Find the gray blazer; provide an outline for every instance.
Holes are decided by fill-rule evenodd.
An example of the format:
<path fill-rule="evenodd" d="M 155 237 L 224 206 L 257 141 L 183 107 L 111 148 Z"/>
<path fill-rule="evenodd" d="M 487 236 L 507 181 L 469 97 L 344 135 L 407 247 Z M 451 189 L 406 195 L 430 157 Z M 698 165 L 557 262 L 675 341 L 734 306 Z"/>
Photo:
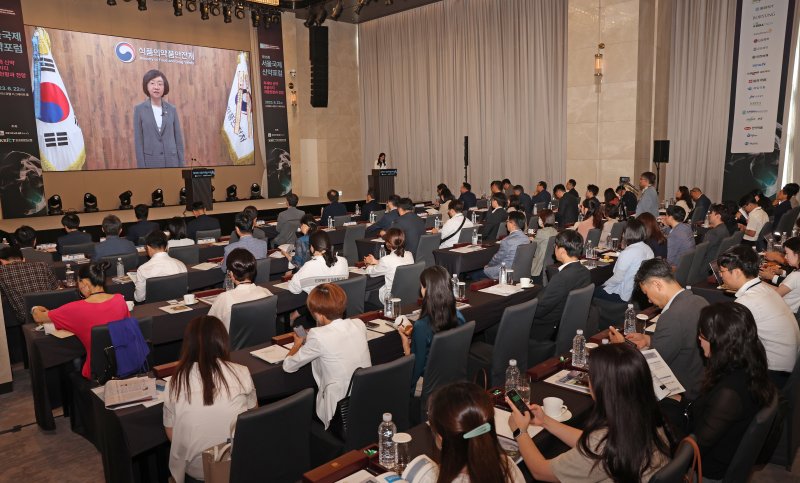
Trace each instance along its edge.
<path fill-rule="evenodd" d="M 159 131 L 152 109 L 149 99 L 134 107 L 134 141 L 138 168 L 155 168 L 184 167 L 184 143 L 180 124 L 175 107 L 166 101 L 162 101 L 163 116 L 162 126 Z"/>
<path fill-rule="evenodd" d="M 654 187 L 650 186 L 642 192 L 641 197 L 638 202 L 636 209 L 636 214 L 637 216 L 645 212 L 648 212 L 652 214 L 657 218 L 659 215 L 659 202 L 658 195 Z"/>
<path fill-rule="evenodd" d="M 278 234 L 274 241 L 275 246 L 288 243 L 294 244 L 296 240 L 296 234 L 300 225 L 300 221 L 305 214 L 303 211 L 295 207 L 290 207 L 278 214 L 277 220 L 277 227 Z"/>

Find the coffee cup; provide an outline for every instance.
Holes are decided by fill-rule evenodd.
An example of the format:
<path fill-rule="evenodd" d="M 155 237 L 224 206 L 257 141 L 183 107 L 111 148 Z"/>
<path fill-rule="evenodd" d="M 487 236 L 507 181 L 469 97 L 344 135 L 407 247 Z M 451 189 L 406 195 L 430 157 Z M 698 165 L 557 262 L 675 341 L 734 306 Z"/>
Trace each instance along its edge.
<path fill-rule="evenodd" d="M 196 298 L 194 294 L 187 294 L 183 296 L 183 300 L 184 304 L 188 304 L 190 305 L 196 303 Z"/>
<path fill-rule="evenodd" d="M 520 286 L 523 287 L 528 287 L 532 286 L 531 279 L 526 277 L 522 277 L 521 279 L 520 277 Z"/>
<path fill-rule="evenodd" d="M 593 342 L 586 342 L 585 347 L 588 350 L 592 350 L 597 348 L 598 346 L 598 344 Z"/>
<path fill-rule="evenodd" d="M 133 311 L 135 305 L 133 301 L 126 301 L 126 304 L 129 311 Z"/>
<path fill-rule="evenodd" d="M 563 400 L 559 398 L 555 397 L 548 397 L 543 399 L 543 403 L 542 406 L 545 414 L 550 417 L 556 419 L 560 418 L 567 411 L 567 407 L 563 404 Z"/>

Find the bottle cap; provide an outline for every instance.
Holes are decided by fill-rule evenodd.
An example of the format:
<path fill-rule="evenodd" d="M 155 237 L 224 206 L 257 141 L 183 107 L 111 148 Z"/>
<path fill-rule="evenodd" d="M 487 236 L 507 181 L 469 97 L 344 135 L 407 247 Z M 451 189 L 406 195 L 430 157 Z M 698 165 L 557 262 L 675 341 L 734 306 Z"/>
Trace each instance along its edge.
<path fill-rule="evenodd" d="M 391 422 L 392 420 L 392 414 L 387 412 L 383 414 L 383 421 L 386 422 Z"/>
<path fill-rule="evenodd" d="M 576 335 L 581 335 L 583 334 L 583 330 L 581 329 L 577 329 L 576 333 L 578 334 Z"/>
<path fill-rule="evenodd" d="M 633 304 L 631 303 L 630 303 L 627 305 L 629 309 L 632 309 L 633 308 Z"/>
<path fill-rule="evenodd" d="M 517 365 L 517 361 L 514 359 L 510 359 L 509 361 L 509 365 L 515 367 Z"/>
<path fill-rule="evenodd" d="M 609 344 L 609 339 L 605 338 L 603 338 L 601 342 L 603 344 L 601 345 L 605 345 Z"/>

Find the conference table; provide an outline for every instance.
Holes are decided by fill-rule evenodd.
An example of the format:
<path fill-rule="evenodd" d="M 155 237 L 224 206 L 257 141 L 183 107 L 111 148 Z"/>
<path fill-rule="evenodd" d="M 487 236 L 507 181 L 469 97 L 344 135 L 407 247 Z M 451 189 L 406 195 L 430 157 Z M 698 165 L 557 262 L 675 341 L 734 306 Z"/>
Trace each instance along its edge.
<path fill-rule="evenodd" d="M 452 274 L 462 274 L 483 269 L 497 252 L 500 246 L 499 242 L 491 242 L 480 245 L 474 245 L 468 244 L 464 246 L 459 245 L 453 248 L 443 249 L 435 249 L 433 253 L 436 264 L 444 267 Z"/>
<path fill-rule="evenodd" d="M 141 405 L 115 410 L 106 409 L 99 397 L 92 397 L 93 410 L 97 432 L 97 444 L 102 456 L 106 481 L 121 482 L 133 481 L 134 458 L 167 442 L 166 435 L 163 429 L 162 404 L 147 406 Z M 231 357 L 234 362 L 246 366 L 251 373 L 259 401 L 272 401 L 295 393 L 306 388 L 314 388 L 315 384 L 309 364 L 294 373 L 284 373 L 281 364 L 269 364 L 251 355 L 251 351 L 272 345 L 268 343 L 232 352 Z M 506 307 L 524 302 L 535 297 L 541 287 L 535 286 L 505 297 L 479 291 L 467 291 L 469 307 L 461 309 L 466 320 L 476 320 L 476 333 L 498 324 Z M 393 331 L 379 337 L 377 331 L 368 342 L 372 364 L 386 363 L 401 357 L 403 353 L 399 335 Z M 404 314 L 409 312 L 415 307 L 403 307 Z"/>
<path fill-rule="evenodd" d="M 219 242 L 198 244 L 199 250 L 199 261 L 203 262 L 210 259 L 224 256 L 224 249 L 228 242 L 226 241 Z M 59 279 L 63 279 L 66 264 L 70 263 L 74 266 L 79 266 L 80 264 L 61 260 L 61 256 L 53 249 L 47 249 L 43 250 L 37 249 L 37 251 L 49 254 L 51 257 L 51 267 L 54 271 Z M 137 247 L 137 252 L 139 256 L 138 265 L 145 263 L 148 259 L 145 247 Z"/>

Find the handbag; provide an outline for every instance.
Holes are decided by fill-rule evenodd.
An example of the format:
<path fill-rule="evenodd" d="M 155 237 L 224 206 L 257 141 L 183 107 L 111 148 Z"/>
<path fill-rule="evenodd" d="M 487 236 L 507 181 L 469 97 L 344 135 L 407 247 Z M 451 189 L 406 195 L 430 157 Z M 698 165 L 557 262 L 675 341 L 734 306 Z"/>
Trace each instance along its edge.
<path fill-rule="evenodd" d="M 202 456 L 204 479 L 205 483 L 228 483 L 230 478 L 231 462 L 231 443 L 220 443 L 202 452 Z"/>
<path fill-rule="evenodd" d="M 350 409 L 350 396 L 353 384 L 353 379 L 352 377 L 345 397 L 338 401 L 334 414 L 329 425 L 329 430 L 337 437 L 342 440 L 345 440 L 347 432 L 348 421 Z"/>
<path fill-rule="evenodd" d="M 694 454 L 691 467 L 683 477 L 683 481 L 687 483 L 694 483 L 695 476 L 697 476 L 697 482 L 702 483 L 702 467 L 700 450 L 696 442 L 693 437 L 687 436 L 679 443 L 676 449 L 676 454 L 678 449 L 684 442 L 693 447 Z"/>

